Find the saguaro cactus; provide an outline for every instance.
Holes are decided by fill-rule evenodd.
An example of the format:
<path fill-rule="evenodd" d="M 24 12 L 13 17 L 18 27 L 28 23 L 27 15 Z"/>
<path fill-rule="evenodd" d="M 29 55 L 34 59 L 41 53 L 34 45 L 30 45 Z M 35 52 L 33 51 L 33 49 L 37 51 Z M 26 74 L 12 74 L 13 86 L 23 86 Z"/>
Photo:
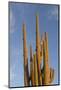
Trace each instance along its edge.
<path fill-rule="evenodd" d="M 42 37 L 41 42 L 40 39 L 39 30 L 39 26 L 38 15 L 36 15 L 36 51 L 34 54 L 32 51 L 32 46 L 30 46 L 30 74 L 29 76 L 28 67 L 28 54 L 26 53 L 28 53 L 27 49 L 26 36 L 26 28 L 24 23 L 23 26 L 23 46 L 24 60 L 24 85 L 27 86 L 37 86 L 40 85 L 38 86 L 43 85 L 51 85 L 49 84 L 53 81 L 54 77 L 54 69 L 50 68 L 49 65 L 49 57 L 48 42 L 48 34 L 45 32 Z M 43 62 L 43 66 L 41 69 L 42 60 Z M 30 82 L 31 80 L 31 84 Z"/>
<path fill-rule="evenodd" d="M 32 53 L 32 47 L 30 45 L 30 73 L 31 85 L 34 86 L 35 85 L 34 74 L 34 59 Z"/>
<path fill-rule="evenodd" d="M 29 86 L 29 78 L 28 65 L 28 59 L 27 50 L 26 37 L 26 28 L 24 23 L 23 26 L 23 50 L 24 62 L 24 82 L 25 86 Z"/>
<path fill-rule="evenodd" d="M 38 79 L 39 85 L 42 85 L 42 78 L 41 73 L 41 69 L 40 64 L 41 66 L 40 54 L 40 50 L 41 50 L 40 46 L 40 42 L 39 29 L 38 16 L 36 16 L 36 57 L 38 70 Z"/>
<path fill-rule="evenodd" d="M 38 86 L 38 76 L 37 65 L 36 58 L 36 54 L 33 55 L 34 59 L 34 74 L 35 86 Z"/>
<path fill-rule="evenodd" d="M 45 39 L 43 41 L 43 54 L 44 66 L 44 85 L 49 85 L 50 79 L 50 70 L 48 60 L 48 43 L 47 34 L 45 33 L 44 37 L 45 35 Z"/>

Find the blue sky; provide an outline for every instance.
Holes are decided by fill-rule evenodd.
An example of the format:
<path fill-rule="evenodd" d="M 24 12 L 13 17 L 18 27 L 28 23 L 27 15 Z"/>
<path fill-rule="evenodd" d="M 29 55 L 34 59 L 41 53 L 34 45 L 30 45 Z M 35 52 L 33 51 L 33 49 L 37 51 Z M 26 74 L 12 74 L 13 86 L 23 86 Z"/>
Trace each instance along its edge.
<path fill-rule="evenodd" d="M 58 6 L 54 5 L 47 5 L 37 4 L 33 4 L 17 3 L 9 3 L 10 15 L 9 14 L 10 22 L 10 32 L 9 30 L 10 34 L 10 86 L 13 87 L 24 86 L 24 74 L 23 59 L 23 37 L 22 26 L 25 21 L 26 27 L 27 39 L 28 55 L 28 63 L 30 63 L 30 43 L 32 46 L 33 52 L 35 52 L 36 42 L 36 14 L 40 15 L 39 16 L 39 26 L 40 38 L 41 36 L 43 33 L 43 32 L 47 32 L 48 33 L 48 37 L 49 51 L 49 63 L 50 67 L 54 69 L 55 73 L 54 75 L 54 79 L 52 83 L 53 84 L 58 84 Z"/>

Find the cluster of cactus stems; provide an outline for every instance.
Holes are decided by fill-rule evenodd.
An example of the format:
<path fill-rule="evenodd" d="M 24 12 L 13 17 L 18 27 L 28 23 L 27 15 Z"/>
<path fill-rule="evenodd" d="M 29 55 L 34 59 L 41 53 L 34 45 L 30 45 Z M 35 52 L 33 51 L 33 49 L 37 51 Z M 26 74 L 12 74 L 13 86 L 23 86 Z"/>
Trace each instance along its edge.
<path fill-rule="evenodd" d="M 24 86 L 38 86 L 47 85 L 51 85 L 52 82 L 54 78 L 54 69 L 53 69 L 49 67 L 49 61 L 48 63 L 49 58 L 48 45 L 48 36 L 47 32 L 44 33 L 40 41 L 39 28 L 39 26 L 38 15 L 36 15 L 36 51 L 33 55 L 32 48 L 31 44 L 30 46 L 30 75 L 29 75 L 28 60 L 28 53 L 26 39 L 26 27 L 24 23 L 23 26 L 23 50 L 24 64 Z M 43 61 L 43 67 L 41 67 L 42 63 Z"/>

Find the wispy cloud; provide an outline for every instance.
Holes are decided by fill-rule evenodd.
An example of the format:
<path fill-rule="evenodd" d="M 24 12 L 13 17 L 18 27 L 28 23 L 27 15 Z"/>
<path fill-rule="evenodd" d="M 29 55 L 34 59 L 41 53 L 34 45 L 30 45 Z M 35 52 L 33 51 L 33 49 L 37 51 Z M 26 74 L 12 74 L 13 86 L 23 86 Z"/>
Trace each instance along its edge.
<path fill-rule="evenodd" d="M 21 52 L 20 53 L 18 48 L 15 48 L 11 50 L 10 55 L 10 86 L 14 86 L 13 87 L 17 85 L 23 85 L 21 84 L 23 77 L 22 78 L 23 73 L 23 69 L 21 68 L 23 64 L 23 58 L 21 57 L 22 58 L 18 58 L 21 56 L 19 56 Z M 20 75 L 21 75 L 21 76 L 20 77 Z M 20 82 L 20 80 L 21 80 L 21 81 Z"/>
<path fill-rule="evenodd" d="M 13 81 L 15 79 L 16 75 L 15 68 L 15 64 L 11 67 L 10 68 L 10 81 Z"/>
<path fill-rule="evenodd" d="M 13 49 L 12 51 L 11 49 L 10 56 L 10 85 L 15 86 L 16 84 L 15 83 L 17 79 L 18 75 L 17 74 L 17 70 L 18 58 L 19 53 L 18 53 L 17 49 Z M 15 51 L 16 51 L 16 52 L 15 53 Z M 14 59 L 14 57 L 15 57 L 15 58 Z"/>
<path fill-rule="evenodd" d="M 14 33 L 15 29 L 16 31 L 16 27 L 15 22 L 16 24 L 15 16 L 12 10 L 10 8 L 10 34 Z"/>
<path fill-rule="evenodd" d="M 51 19 L 58 20 L 58 7 L 54 7 L 56 8 L 52 8 L 52 9 L 48 11 L 48 17 L 51 21 Z"/>

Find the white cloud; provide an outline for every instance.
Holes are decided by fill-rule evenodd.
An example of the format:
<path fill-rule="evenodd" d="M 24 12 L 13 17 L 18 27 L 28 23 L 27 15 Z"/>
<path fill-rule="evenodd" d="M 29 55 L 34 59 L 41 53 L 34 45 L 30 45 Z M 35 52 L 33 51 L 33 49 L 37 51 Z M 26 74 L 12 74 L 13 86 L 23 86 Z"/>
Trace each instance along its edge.
<path fill-rule="evenodd" d="M 17 69 L 16 64 L 18 64 L 18 61 L 17 61 L 19 53 L 17 48 L 16 50 L 15 48 L 13 49 L 11 49 L 10 54 L 10 83 L 12 84 L 15 80 L 17 78 L 16 67 Z M 15 59 L 17 60 L 14 60 Z"/>
<path fill-rule="evenodd" d="M 13 65 L 12 68 L 10 66 L 10 82 L 14 80 L 16 76 L 15 69 L 15 65 Z"/>
<path fill-rule="evenodd" d="M 10 10 L 10 34 L 14 33 L 15 29 L 16 31 L 15 19 L 15 15 L 14 15 L 12 10 Z"/>
<path fill-rule="evenodd" d="M 53 19 L 58 20 L 58 7 L 54 7 L 56 8 L 52 8 L 49 12 L 48 10 L 48 17 L 49 19 Z"/>

